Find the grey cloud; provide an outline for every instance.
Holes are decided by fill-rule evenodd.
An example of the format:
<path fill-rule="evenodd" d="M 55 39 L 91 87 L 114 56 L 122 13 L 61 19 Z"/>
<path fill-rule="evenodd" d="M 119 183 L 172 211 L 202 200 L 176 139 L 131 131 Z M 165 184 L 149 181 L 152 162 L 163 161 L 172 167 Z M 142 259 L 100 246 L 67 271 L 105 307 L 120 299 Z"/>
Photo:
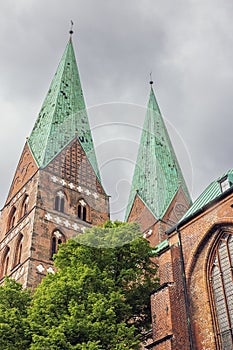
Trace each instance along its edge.
<path fill-rule="evenodd" d="M 163 115 L 177 129 L 191 155 L 193 171 L 193 194 L 195 198 L 210 181 L 233 166 L 231 154 L 232 146 L 232 134 L 233 48 L 232 20 L 233 4 L 227 0 L 219 2 L 210 0 L 200 1 L 165 0 L 116 1 L 92 0 L 44 1 L 10 0 L 0 4 L 0 114 L 1 118 L 0 157 L 1 170 L 0 183 L 0 201 L 3 206 L 26 136 L 30 133 L 68 38 L 69 22 L 71 18 L 75 22 L 73 39 L 85 96 L 88 106 L 114 101 L 124 103 L 146 106 L 149 90 L 148 81 L 152 69 L 156 93 Z M 142 113 L 135 113 L 135 123 L 141 127 L 146 111 L 142 108 Z M 103 174 L 106 187 L 109 192 L 114 184 Z M 90 118 L 91 124 L 95 126 L 95 115 L 91 111 Z M 119 122 L 119 115 L 112 113 L 111 122 L 115 117 Z M 189 178 L 190 171 L 184 168 L 185 175 Z M 98 142 L 101 137 L 97 132 L 96 137 Z M 111 193 L 117 193 L 115 186 Z M 122 187 L 125 193 L 125 182 Z M 124 165 L 121 172 L 125 172 Z"/>

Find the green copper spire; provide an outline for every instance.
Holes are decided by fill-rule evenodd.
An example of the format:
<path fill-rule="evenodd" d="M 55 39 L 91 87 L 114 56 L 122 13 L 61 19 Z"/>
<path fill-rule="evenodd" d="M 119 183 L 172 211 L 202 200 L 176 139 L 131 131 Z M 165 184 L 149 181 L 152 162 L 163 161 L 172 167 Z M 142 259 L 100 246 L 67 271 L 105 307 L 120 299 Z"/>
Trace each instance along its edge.
<path fill-rule="evenodd" d="M 162 219 L 172 200 L 181 186 L 188 199 L 191 202 L 189 193 L 174 151 L 165 125 L 158 105 L 151 85 L 151 88 L 147 111 L 140 142 L 137 159 L 126 213 L 126 220 L 128 219 L 136 194 L 138 195 L 147 207 L 157 219 Z"/>
<path fill-rule="evenodd" d="M 44 167 L 68 144 L 77 136 L 95 172 L 100 180 L 100 177 L 93 144 L 86 108 L 74 51 L 71 36 L 58 67 L 34 127 L 28 141 L 30 148 L 39 167 Z"/>

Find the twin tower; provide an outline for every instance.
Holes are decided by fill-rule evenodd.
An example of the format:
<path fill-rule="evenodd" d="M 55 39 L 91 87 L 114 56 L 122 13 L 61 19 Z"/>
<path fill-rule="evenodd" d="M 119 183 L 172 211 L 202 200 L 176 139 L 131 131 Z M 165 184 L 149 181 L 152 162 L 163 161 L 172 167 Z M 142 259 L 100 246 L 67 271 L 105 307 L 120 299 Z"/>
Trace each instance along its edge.
<path fill-rule="evenodd" d="M 78 70 L 71 37 L 70 38 L 30 136 L 27 140 L 17 167 L 10 190 L 1 214 L 0 229 L 0 283 L 3 283 L 5 274 L 15 279 L 25 287 L 34 288 L 47 273 L 54 273 L 52 256 L 57 252 L 59 244 L 78 234 L 83 234 L 86 228 L 103 223 L 109 218 L 109 197 L 106 193 L 102 184 L 97 162 Z M 145 236 L 155 248 L 167 244 L 165 232 L 177 223 L 188 209 L 191 203 L 189 194 L 151 85 L 149 99 L 130 194 L 126 211 L 126 221 L 138 221 Z"/>

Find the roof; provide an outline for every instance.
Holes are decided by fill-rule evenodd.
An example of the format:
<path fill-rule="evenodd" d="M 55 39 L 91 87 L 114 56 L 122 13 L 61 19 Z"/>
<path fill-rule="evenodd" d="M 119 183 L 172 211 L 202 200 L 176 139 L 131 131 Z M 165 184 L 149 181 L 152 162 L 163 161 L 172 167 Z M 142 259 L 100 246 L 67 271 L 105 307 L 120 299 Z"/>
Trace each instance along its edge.
<path fill-rule="evenodd" d="M 225 173 L 212 182 L 201 194 L 194 202 L 193 204 L 182 218 L 180 221 L 181 222 L 185 219 L 193 215 L 199 210 L 223 194 L 223 192 L 220 185 L 220 181 L 225 178 L 228 178 L 231 185 L 233 184 L 233 169 L 230 169 Z"/>
<path fill-rule="evenodd" d="M 71 38 L 70 38 L 51 84 L 48 92 L 43 104 L 36 122 L 28 141 L 29 146 L 36 161 L 38 166 L 42 168 L 46 166 L 60 151 L 76 137 L 78 137 L 79 141 L 83 148 L 95 172 L 100 180 L 100 177 L 91 134 L 83 93 L 82 89 L 77 65 L 75 55 Z"/>
<path fill-rule="evenodd" d="M 154 93 L 153 88 L 151 88 L 146 115 L 142 132 L 133 178 L 128 204 L 126 211 L 126 220 L 127 220 L 133 205 L 136 194 L 140 197 L 148 208 L 157 219 L 162 219 L 164 215 L 175 195 L 180 187 L 182 188 L 189 201 L 191 202 L 190 196 L 181 170 L 173 148 L 164 122 Z"/>
<path fill-rule="evenodd" d="M 153 252 L 154 252 L 158 255 L 163 251 L 169 247 L 169 244 L 167 239 L 161 242 L 154 248 Z"/>

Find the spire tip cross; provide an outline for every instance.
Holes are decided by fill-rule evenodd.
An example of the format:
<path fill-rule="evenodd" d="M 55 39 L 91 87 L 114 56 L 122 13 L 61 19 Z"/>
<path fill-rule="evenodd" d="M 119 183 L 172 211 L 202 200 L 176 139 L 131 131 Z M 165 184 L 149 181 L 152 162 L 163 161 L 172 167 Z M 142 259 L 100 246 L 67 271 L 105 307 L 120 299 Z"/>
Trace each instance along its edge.
<path fill-rule="evenodd" d="M 72 20 L 71 21 L 71 25 L 69 33 L 71 36 L 73 33 L 73 26 L 74 24 Z"/>
<path fill-rule="evenodd" d="M 151 88 L 153 84 L 152 75 L 152 70 L 150 73 L 150 82 Z"/>

